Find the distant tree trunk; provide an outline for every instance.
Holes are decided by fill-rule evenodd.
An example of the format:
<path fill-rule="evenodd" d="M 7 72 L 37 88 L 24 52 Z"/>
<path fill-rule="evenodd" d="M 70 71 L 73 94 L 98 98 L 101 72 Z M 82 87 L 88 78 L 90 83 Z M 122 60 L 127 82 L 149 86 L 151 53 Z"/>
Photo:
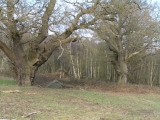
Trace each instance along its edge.
<path fill-rule="evenodd" d="M 77 76 L 75 68 L 75 64 L 74 64 L 72 52 L 71 47 L 71 42 L 70 45 L 70 52 L 69 50 L 70 54 L 70 58 L 73 71 L 74 77 L 77 78 Z"/>
<path fill-rule="evenodd" d="M 79 80 L 81 76 L 80 69 L 80 63 L 78 53 L 76 58 L 77 60 L 76 59 L 77 67 L 77 77 Z"/>

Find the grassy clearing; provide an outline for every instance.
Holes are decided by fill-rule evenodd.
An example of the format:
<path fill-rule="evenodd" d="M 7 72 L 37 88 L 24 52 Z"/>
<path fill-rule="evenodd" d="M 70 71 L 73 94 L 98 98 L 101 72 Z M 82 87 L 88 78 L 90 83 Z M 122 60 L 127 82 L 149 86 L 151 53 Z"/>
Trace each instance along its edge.
<path fill-rule="evenodd" d="M 33 87 L 20 87 L 13 85 L 0 85 L 0 110 L 1 108 L 0 115 L 0 119 L 5 118 L 21 120 L 79 120 L 160 120 L 160 95 L 151 93 L 143 94 L 128 93 L 108 92 L 99 92 L 91 90 L 90 91 L 70 89 L 52 89 Z M 22 92 L 18 93 L 7 93 L 3 92 L 9 90 L 18 90 Z M 37 113 L 31 115 L 26 118 L 21 117 L 26 116 L 33 112 Z"/>

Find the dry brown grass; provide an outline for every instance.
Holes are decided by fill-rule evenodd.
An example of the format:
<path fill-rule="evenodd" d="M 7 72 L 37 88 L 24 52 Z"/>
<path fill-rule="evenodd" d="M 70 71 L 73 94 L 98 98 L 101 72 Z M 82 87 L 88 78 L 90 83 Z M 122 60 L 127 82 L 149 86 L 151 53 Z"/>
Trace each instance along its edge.
<path fill-rule="evenodd" d="M 160 94 L 160 87 L 153 86 L 143 85 L 139 84 L 141 85 L 133 84 L 122 84 L 112 83 L 108 83 L 101 81 L 98 82 L 94 81 L 96 82 L 90 81 L 86 81 L 85 84 L 85 86 L 91 89 L 95 89 L 101 91 L 107 91 L 121 93 L 130 93 L 141 94 L 152 93 L 156 94 Z"/>
<path fill-rule="evenodd" d="M 91 80 L 77 80 L 74 79 L 70 80 L 60 80 L 62 83 L 74 86 L 77 90 L 77 88 L 87 90 L 91 89 L 94 90 L 106 92 L 106 91 L 122 93 L 129 93 L 142 94 L 151 93 L 160 94 L 160 87 L 146 85 L 136 84 L 120 84 L 108 82 L 103 81 Z M 56 78 L 58 77 L 53 74 L 39 74 L 37 77 L 37 84 L 43 87 L 44 87 L 49 83 L 55 79 L 58 79 Z"/>

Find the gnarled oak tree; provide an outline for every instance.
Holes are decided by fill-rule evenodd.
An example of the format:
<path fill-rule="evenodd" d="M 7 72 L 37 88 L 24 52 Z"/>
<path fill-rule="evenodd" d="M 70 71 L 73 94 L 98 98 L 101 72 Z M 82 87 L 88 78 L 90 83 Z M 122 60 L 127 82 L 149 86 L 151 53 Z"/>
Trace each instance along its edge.
<path fill-rule="evenodd" d="M 9 48 L 5 43 L 0 40 L 0 48 L 6 55 L 12 63 L 17 73 L 18 81 L 18 85 L 22 85 L 30 83 L 33 85 L 34 83 L 34 79 L 36 72 L 40 66 L 46 62 L 54 50 L 62 44 L 77 40 L 74 38 L 70 37 L 73 33 L 76 30 L 83 27 L 85 25 L 89 25 L 92 21 L 85 22 L 80 18 L 87 14 L 91 14 L 95 10 L 99 0 L 95 0 L 94 3 L 90 3 L 88 6 L 84 5 L 80 6 L 78 2 L 73 4 L 75 8 L 74 7 L 74 12 L 69 12 L 65 11 L 62 14 L 61 10 L 56 3 L 56 0 L 51 0 L 47 3 L 42 4 L 38 6 L 36 3 L 27 7 L 26 2 L 19 0 L 2 0 L 0 4 L 1 4 L 0 9 L 0 28 L 3 34 L 5 34 L 8 39 L 12 41 L 13 47 Z M 52 29 L 53 26 L 59 24 L 63 24 L 65 27 L 62 26 L 59 31 Z M 55 33 L 53 36 L 49 35 L 48 32 L 50 30 Z M 65 20 L 67 23 L 64 24 Z M 61 14 L 56 14 L 59 12 Z M 70 4 L 69 2 L 66 4 Z"/>

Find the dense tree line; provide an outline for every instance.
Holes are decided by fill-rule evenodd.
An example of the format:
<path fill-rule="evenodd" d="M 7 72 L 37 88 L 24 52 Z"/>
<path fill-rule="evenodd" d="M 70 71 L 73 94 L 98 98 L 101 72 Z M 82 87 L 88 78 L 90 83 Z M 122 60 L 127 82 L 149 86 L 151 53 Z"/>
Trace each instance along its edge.
<path fill-rule="evenodd" d="M 70 54 L 70 47 L 69 45 L 65 46 L 63 46 L 64 50 L 65 51 L 60 59 L 57 59 L 58 57 L 61 53 L 61 49 L 57 49 L 57 50 L 45 64 L 40 68 L 38 72 L 41 73 L 50 73 L 54 75 L 55 75 L 56 72 L 56 77 L 60 79 L 67 79 L 65 80 L 74 79 L 97 80 L 102 80 L 108 82 L 118 82 L 118 75 L 116 71 L 115 67 L 112 63 L 112 60 L 114 60 L 115 54 L 109 49 L 107 44 L 103 41 L 95 42 L 89 40 L 85 40 L 80 42 L 74 43 L 72 43 L 72 53 L 71 55 Z M 160 67 L 159 57 L 160 57 L 159 53 L 159 49 L 153 49 L 154 53 L 149 53 L 145 51 L 131 59 L 128 64 L 129 73 L 127 74 L 128 80 L 129 83 L 138 84 L 157 85 L 159 85 L 160 83 L 159 67 Z M 72 55 L 73 57 L 73 61 L 72 61 L 70 56 L 71 56 Z"/>

